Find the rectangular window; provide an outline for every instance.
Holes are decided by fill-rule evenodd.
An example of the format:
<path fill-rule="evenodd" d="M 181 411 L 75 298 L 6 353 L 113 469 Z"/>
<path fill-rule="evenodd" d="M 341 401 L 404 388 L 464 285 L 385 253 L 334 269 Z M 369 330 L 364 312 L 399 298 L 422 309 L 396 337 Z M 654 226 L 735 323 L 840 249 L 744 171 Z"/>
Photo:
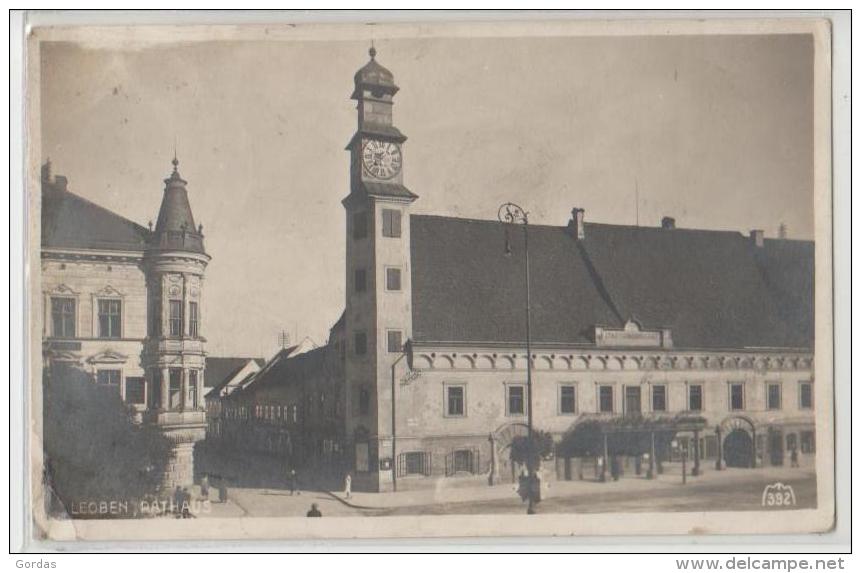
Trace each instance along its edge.
<path fill-rule="evenodd" d="M 368 390 L 364 388 L 361 388 L 359 394 L 359 414 L 364 416 L 369 415 L 370 409 L 370 394 Z"/>
<path fill-rule="evenodd" d="M 716 458 L 718 453 L 718 445 L 717 436 L 706 436 L 704 444 L 704 457 L 709 459 Z"/>
<path fill-rule="evenodd" d="M 525 386 L 521 385 L 506 385 L 507 395 L 507 415 L 525 415 Z"/>
<path fill-rule="evenodd" d="M 657 412 L 663 412 L 667 411 L 667 389 L 665 385 L 652 385 L 652 411 Z"/>
<path fill-rule="evenodd" d="M 359 356 L 367 355 L 367 335 L 364 331 L 354 332 L 354 353 Z"/>
<path fill-rule="evenodd" d="M 693 384 L 688 386 L 688 409 L 691 411 L 703 411 L 703 386 L 699 384 Z"/>
<path fill-rule="evenodd" d="M 740 383 L 730 384 L 730 410 L 744 410 L 744 386 Z"/>
<path fill-rule="evenodd" d="M 811 409 L 813 406 L 813 390 L 811 382 L 801 382 L 799 385 L 799 409 Z"/>
<path fill-rule="evenodd" d="M 402 476 L 415 475 L 430 475 L 431 466 L 430 463 L 430 453 L 426 452 L 406 452 L 398 456 L 398 474 Z"/>
<path fill-rule="evenodd" d="M 365 269 L 355 269 L 354 274 L 354 292 L 358 293 L 367 291 L 367 273 Z"/>
<path fill-rule="evenodd" d="M 141 377 L 127 377 L 125 381 L 126 386 L 125 397 L 126 402 L 130 404 L 145 404 L 145 378 Z"/>
<path fill-rule="evenodd" d="M 181 407 L 181 389 L 182 369 L 172 369 L 169 370 L 169 407 L 173 409 Z"/>
<path fill-rule="evenodd" d="M 401 269 L 397 268 L 386 268 L 386 289 L 389 291 L 401 291 Z"/>
<path fill-rule="evenodd" d="M 389 209 L 382 209 L 383 227 L 383 236 L 388 237 L 397 238 L 401 237 L 401 213 L 399 210 Z"/>
<path fill-rule="evenodd" d="M 154 299 L 152 306 L 152 310 L 150 331 L 153 336 L 162 334 L 162 304 L 160 299 Z"/>
<path fill-rule="evenodd" d="M 387 351 L 390 353 L 399 353 L 403 351 L 402 332 L 399 330 L 387 330 Z"/>
<path fill-rule="evenodd" d="M 169 331 L 171 336 L 176 337 L 182 336 L 183 324 L 183 302 L 180 300 L 169 300 Z"/>
<path fill-rule="evenodd" d="M 604 413 L 611 413 L 614 411 L 613 396 L 613 387 L 608 385 L 603 385 L 599 387 L 599 412 Z"/>
<path fill-rule="evenodd" d="M 638 386 L 625 386 L 625 414 L 639 414 L 641 411 L 641 388 Z"/>
<path fill-rule="evenodd" d="M 576 387 L 573 385 L 564 385 L 560 386 L 559 395 L 559 410 L 561 414 L 576 414 Z"/>
<path fill-rule="evenodd" d="M 71 338 L 75 336 L 76 326 L 76 311 L 75 313 L 76 301 L 74 298 L 51 298 L 52 334 L 55 337 Z"/>
<path fill-rule="evenodd" d="M 189 378 L 188 383 L 188 402 L 191 408 L 198 408 L 198 370 L 189 370 L 188 373 Z"/>
<path fill-rule="evenodd" d="M 781 385 L 778 383 L 769 383 L 767 386 L 767 409 L 772 410 L 777 410 L 781 409 Z"/>
<path fill-rule="evenodd" d="M 190 337 L 194 338 L 198 338 L 199 328 L 199 319 L 198 302 L 189 302 L 189 333 Z"/>
<path fill-rule="evenodd" d="M 801 453 L 807 454 L 815 452 L 815 436 L 814 432 L 810 431 L 801 431 L 800 434 L 800 445 Z"/>
<path fill-rule="evenodd" d="M 97 370 L 97 382 L 99 385 L 110 386 L 116 386 L 118 389 L 121 382 L 121 371 L 112 369 L 110 370 Z"/>
<path fill-rule="evenodd" d="M 476 470 L 475 457 L 473 450 L 457 450 L 452 453 L 452 468 L 453 473 L 463 472 L 470 473 L 477 473 Z"/>
<path fill-rule="evenodd" d="M 121 338 L 121 300 L 98 300 L 98 312 L 99 334 L 99 338 Z"/>
<path fill-rule="evenodd" d="M 446 415 L 456 417 L 465 415 L 465 390 L 464 386 L 446 386 Z"/>
<path fill-rule="evenodd" d="M 368 220 L 366 212 L 358 212 L 353 214 L 353 221 L 352 219 L 353 227 L 353 239 L 365 239 L 368 235 Z"/>

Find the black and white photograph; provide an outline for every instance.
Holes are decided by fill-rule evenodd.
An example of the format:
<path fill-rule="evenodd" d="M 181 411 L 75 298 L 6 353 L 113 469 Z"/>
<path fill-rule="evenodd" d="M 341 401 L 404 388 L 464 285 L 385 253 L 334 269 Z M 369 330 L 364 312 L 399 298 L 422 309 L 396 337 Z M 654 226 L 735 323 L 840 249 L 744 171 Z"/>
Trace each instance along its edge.
<path fill-rule="evenodd" d="M 815 19 L 657 20 L 392 23 L 34 27 L 27 38 L 28 128 L 30 489 L 35 537 L 43 540 L 304 539 L 578 535 L 822 533 L 835 525 L 830 76 L 831 43 L 829 22 Z"/>

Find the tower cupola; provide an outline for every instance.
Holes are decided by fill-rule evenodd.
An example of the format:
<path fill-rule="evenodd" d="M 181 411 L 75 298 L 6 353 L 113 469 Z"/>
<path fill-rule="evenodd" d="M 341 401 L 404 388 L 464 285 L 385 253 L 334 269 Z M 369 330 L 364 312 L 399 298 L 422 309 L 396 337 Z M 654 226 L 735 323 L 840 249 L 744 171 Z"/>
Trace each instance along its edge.
<path fill-rule="evenodd" d="M 175 156 L 172 161 L 173 170 L 170 176 L 164 180 L 165 186 L 164 193 L 156 225 L 152 237 L 151 247 L 160 250 L 179 250 L 200 253 L 205 253 L 203 242 L 202 226 L 196 226 L 191 209 L 186 186 L 187 182 L 180 175 L 178 171 L 179 160 Z"/>

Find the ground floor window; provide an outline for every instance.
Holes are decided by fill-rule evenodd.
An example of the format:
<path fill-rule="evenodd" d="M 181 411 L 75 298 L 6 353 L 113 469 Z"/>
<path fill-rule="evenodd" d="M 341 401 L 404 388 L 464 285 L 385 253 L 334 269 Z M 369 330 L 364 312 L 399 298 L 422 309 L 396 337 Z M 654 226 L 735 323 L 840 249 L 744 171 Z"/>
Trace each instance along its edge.
<path fill-rule="evenodd" d="M 718 443 L 717 436 L 706 436 L 705 441 L 705 458 L 716 458 L 718 454 Z"/>
<path fill-rule="evenodd" d="M 815 453 L 815 433 L 811 431 L 805 431 L 800 433 L 801 453 Z"/>
<path fill-rule="evenodd" d="M 420 475 L 429 476 L 431 469 L 431 454 L 428 452 L 415 451 L 417 452 L 407 452 L 403 453 L 398 456 L 398 463 L 397 472 L 399 476 Z"/>
<path fill-rule="evenodd" d="M 125 394 L 126 402 L 130 404 L 145 404 L 145 378 L 141 377 L 126 377 L 126 387 Z"/>
<path fill-rule="evenodd" d="M 451 452 L 446 459 L 446 475 L 451 476 L 460 473 L 468 473 L 473 474 L 478 473 L 478 462 L 479 454 L 477 450 L 467 449 L 459 449 Z"/>

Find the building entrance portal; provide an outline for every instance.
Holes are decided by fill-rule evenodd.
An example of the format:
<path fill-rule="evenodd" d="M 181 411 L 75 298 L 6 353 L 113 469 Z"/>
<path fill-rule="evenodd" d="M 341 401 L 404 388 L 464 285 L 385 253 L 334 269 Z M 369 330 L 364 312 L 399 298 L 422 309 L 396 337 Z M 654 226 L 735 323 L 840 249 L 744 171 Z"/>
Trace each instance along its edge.
<path fill-rule="evenodd" d="M 749 433 L 742 429 L 737 428 L 731 431 L 726 437 L 724 441 L 724 456 L 727 467 L 733 467 L 746 468 L 752 466 L 751 462 L 753 458 L 753 441 Z"/>
<path fill-rule="evenodd" d="M 511 461 L 511 445 L 516 436 L 528 436 L 528 427 L 521 423 L 511 423 L 503 426 L 491 435 L 491 445 L 493 452 L 491 475 L 491 483 L 515 483 L 520 472 L 525 470 L 525 466 Z"/>

